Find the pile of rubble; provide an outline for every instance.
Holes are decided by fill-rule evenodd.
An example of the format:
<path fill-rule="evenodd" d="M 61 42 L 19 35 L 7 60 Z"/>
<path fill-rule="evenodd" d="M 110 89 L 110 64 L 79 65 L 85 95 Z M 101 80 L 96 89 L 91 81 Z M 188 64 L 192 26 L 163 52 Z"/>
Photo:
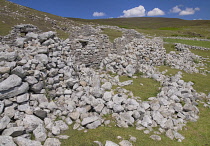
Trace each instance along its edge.
<path fill-rule="evenodd" d="M 61 132 L 68 129 L 68 125 L 74 124 L 73 128 L 78 130 L 87 129 L 94 129 L 102 125 L 109 125 L 110 121 L 103 118 L 103 115 L 111 114 L 116 120 L 117 126 L 121 127 L 136 126 L 138 130 L 146 128 L 150 130 L 154 127 L 160 127 L 159 131 L 166 134 L 169 138 L 181 141 L 185 138 L 179 132 L 188 120 L 193 121 L 197 121 L 199 111 L 196 105 L 200 95 L 192 88 L 193 82 L 186 83 L 181 79 L 181 73 L 171 77 L 165 76 L 156 70 L 154 66 L 163 64 L 167 57 L 164 49 L 158 41 L 146 39 L 136 39 L 127 44 L 121 55 L 109 54 L 107 58 L 103 57 L 100 68 L 120 74 L 128 74 L 131 78 L 136 71 L 144 72 L 146 76 L 154 79 L 160 82 L 162 86 L 159 94 L 155 97 L 149 98 L 149 101 L 142 101 L 136 97 L 128 98 L 127 94 L 123 92 L 115 94 L 112 89 L 112 85 L 124 86 L 132 83 L 132 81 L 120 82 L 118 75 L 114 77 L 101 71 L 97 71 L 84 65 L 77 65 L 74 54 L 72 53 L 74 40 L 68 39 L 63 41 L 57 37 L 55 33 L 50 31 L 42 33 L 29 32 L 23 37 L 17 37 L 13 46 L 9 46 L 6 42 L 1 42 L 0 47 L 0 140 L 0 145 L 6 143 L 12 146 L 16 144 L 20 146 L 27 145 L 33 145 L 40 146 L 42 141 L 45 146 L 61 145 L 59 139 L 65 139 L 69 137 L 61 134 Z M 86 38 L 84 35 L 83 40 L 78 40 L 81 46 L 85 39 L 90 41 L 93 36 Z M 85 47 L 91 47 L 94 51 L 97 47 L 90 44 Z M 31 135 L 34 135 L 35 140 L 31 140 Z M 158 136 L 152 136 L 153 138 Z"/>

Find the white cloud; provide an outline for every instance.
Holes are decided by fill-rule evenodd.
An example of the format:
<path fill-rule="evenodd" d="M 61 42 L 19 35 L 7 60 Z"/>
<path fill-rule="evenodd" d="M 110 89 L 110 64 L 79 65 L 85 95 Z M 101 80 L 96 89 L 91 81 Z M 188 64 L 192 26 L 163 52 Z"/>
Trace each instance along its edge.
<path fill-rule="evenodd" d="M 123 11 L 124 15 L 119 17 L 141 17 L 145 16 L 145 10 L 144 6 L 140 5 L 137 7 L 135 7 L 131 9 L 125 10 Z"/>
<path fill-rule="evenodd" d="M 165 12 L 158 8 L 154 8 L 154 9 L 148 12 L 147 15 L 148 16 L 152 16 L 165 15 Z"/>
<path fill-rule="evenodd" d="M 181 11 L 179 14 L 180 15 L 193 15 L 195 12 L 200 10 L 200 8 L 196 7 L 198 8 L 186 8 L 186 9 Z"/>
<path fill-rule="evenodd" d="M 93 15 L 95 17 L 99 17 L 107 15 L 103 12 L 94 12 Z"/>
<path fill-rule="evenodd" d="M 180 6 L 176 6 L 174 7 L 169 11 L 172 13 L 178 13 L 182 11 L 179 7 Z"/>

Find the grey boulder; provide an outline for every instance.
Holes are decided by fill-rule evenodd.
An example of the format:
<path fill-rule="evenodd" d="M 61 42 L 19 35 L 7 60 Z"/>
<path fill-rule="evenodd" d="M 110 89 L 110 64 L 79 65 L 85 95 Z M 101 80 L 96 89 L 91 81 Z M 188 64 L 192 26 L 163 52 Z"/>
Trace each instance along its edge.
<path fill-rule="evenodd" d="M 26 138 L 20 137 L 15 138 L 13 139 L 15 143 L 19 146 L 42 146 L 41 142 L 33 140 L 31 140 Z"/>
<path fill-rule="evenodd" d="M 12 127 L 4 130 L 2 134 L 2 135 L 16 137 L 21 135 L 24 134 L 25 129 L 23 129 L 25 128 L 21 126 L 19 127 Z"/>
<path fill-rule="evenodd" d="M 61 142 L 56 138 L 48 138 L 45 142 L 43 146 L 60 146 L 61 144 Z"/>
<path fill-rule="evenodd" d="M 10 136 L 0 136 L 0 146 L 16 146 L 16 144 L 14 142 L 12 137 Z"/>
<path fill-rule="evenodd" d="M 27 132 L 31 132 L 37 128 L 39 126 L 37 125 L 43 124 L 43 121 L 39 118 L 33 115 L 26 115 L 24 119 L 23 120 L 23 125 Z"/>
<path fill-rule="evenodd" d="M 4 117 L 0 119 L 0 131 L 4 130 L 6 128 L 10 121 L 10 118 L 8 116 L 4 116 Z"/>

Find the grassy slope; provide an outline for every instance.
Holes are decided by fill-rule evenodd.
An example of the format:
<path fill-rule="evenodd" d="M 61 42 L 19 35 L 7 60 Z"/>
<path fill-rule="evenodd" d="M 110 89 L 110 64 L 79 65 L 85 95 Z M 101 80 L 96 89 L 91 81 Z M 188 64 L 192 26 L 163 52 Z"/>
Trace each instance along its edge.
<path fill-rule="evenodd" d="M 69 19 L 85 23 L 96 23 L 106 25 L 115 25 L 124 28 L 133 28 L 139 31 L 140 32 L 151 35 L 160 36 L 178 36 L 195 37 L 210 38 L 210 20 L 184 20 L 175 18 L 171 18 L 145 17 L 138 17 L 134 18 L 122 18 L 102 19 L 97 19 L 89 20 L 74 18 L 69 18 Z"/>
<path fill-rule="evenodd" d="M 210 48 L 210 41 L 201 41 L 189 40 L 175 39 L 165 38 L 164 40 L 165 42 L 174 43 L 180 43 L 189 45 L 198 46 L 209 48 Z"/>
<path fill-rule="evenodd" d="M 43 12 L 33 9 L 15 4 L 5 0 L 0 0 L 0 14 L 1 12 L 0 19 L 0 35 L 7 35 L 13 26 L 19 24 L 32 24 L 38 26 L 38 28 L 42 30 L 43 31 L 48 31 L 52 30 L 57 32 L 59 37 L 64 38 L 68 38 L 69 34 L 65 31 L 59 28 L 71 28 L 67 25 L 70 23 L 77 25 L 80 25 L 77 23 L 75 23 L 71 21 L 68 19 L 58 16 Z M 56 25 L 55 25 L 49 21 L 47 21 L 43 20 L 47 17 L 51 19 L 56 21 Z M 17 14 L 18 12 L 18 16 Z"/>

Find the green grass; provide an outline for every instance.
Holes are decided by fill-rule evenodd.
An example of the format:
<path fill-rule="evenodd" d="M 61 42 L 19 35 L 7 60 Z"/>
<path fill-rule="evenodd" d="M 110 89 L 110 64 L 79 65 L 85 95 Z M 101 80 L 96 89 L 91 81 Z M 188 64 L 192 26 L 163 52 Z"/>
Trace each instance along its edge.
<path fill-rule="evenodd" d="M 78 21 L 79 22 L 83 22 L 87 23 L 96 24 L 109 25 L 118 26 L 122 28 L 133 29 L 135 29 L 141 33 L 150 34 L 148 35 L 157 36 L 175 36 L 190 37 L 209 38 L 210 36 L 210 21 L 208 20 L 185 20 L 174 18 L 161 18 L 155 17 L 157 18 L 151 17 L 138 17 L 134 18 L 123 18 L 103 19 L 97 19 L 89 20 L 81 19 L 69 18 L 69 19 Z"/>
<path fill-rule="evenodd" d="M 189 40 L 175 39 L 165 38 L 164 40 L 165 42 L 174 43 L 179 43 L 195 46 L 199 46 L 203 47 L 210 48 L 210 42 L 208 41 L 203 41 Z"/>
<path fill-rule="evenodd" d="M 114 42 L 114 38 L 115 39 L 122 36 L 122 32 L 117 30 L 106 28 L 104 28 L 103 31 L 103 33 L 109 36 L 109 40 L 112 42 Z"/>
<path fill-rule="evenodd" d="M 207 94 L 210 93 L 210 74 L 204 75 L 198 73 L 188 74 L 184 72 L 183 74 L 183 78 L 181 78 L 185 81 L 192 81 L 194 83 L 193 88 L 198 92 L 202 92 Z"/>
<path fill-rule="evenodd" d="M 133 92 L 134 96 L 139 97 L 141 97 L 141 100 L 146 100 L 150 97 L 155 97 L 159 91 L 160 83 L 150 78 L 146 78 L 138 77 L 137 79 L 126 77 L 128 76 L 121 76 L 119 77 L 120 81 L 121 82 L 129 80 L 133 80 L 133 84 L 131 85 L 125 86 L 122 88 L 126 88 L 125 89 Z M 139 84 L 142 83 L 143 85 L 143 86 Z"/>
<path fill-rule="evenodd" d="M 159 28 L 159 30 L 180 30 L 180 28 L 172 27 L 162 27 L 164 28 Z"/>
<path fill-rule="evenodd" d="M 175 45 L 170 43 L 166 43 L 168 44 L 164 44 L 164 48 L 166 49 L 166 53 L 170 53 L 172 51 L 178 52 L 175 50 Z"/>
<path fill-rule="evenodd" d="M 168 71 L 164 74 L 170 76 L 174 76 L 176 74 L 180 71 L 182 70 L 180 70 L 171 68 L 168 66 L 158 66 L 160 67 L 156 67 L 158 68 L 160 72 L 167 70 Z"/>
<path fill-rule="evenodd" d="M 45 32 L 46 31 L 56 31 L 58 34 L 58 36 L 64 39 L 68 38 L 69 34 L 63 30 L 61 29 L 65 27 L 71 29 L 71 27 L 67 24 L 69 23 L 62 23 L 65 22 L 74 23 L 75 25 L 79 25 L 79 23 L 71 22 L 69 20 L 62 17 L 39 11 L 26 7 L 17 5 L 17 4 L 12 3 L 5 0 L 0 0 L 1 6 L 2 8 L 6 7 L 11 13 L 8 14 L 10 15 L 4 15 L 9 13 L 4 10 L 5 9 L 0 9 L 0 14 L 1 12 L 0 19 L 0 35 L 2 35 L 3 36 L 8 34 L 11 29 L 14 25 L 23 24 L 32 24 L 36 26 L 41 30 Z M 53 29 L 54 26 L 55 25 L 50 22 L 52 21 L 44 21 L 45 17 L 47 17 L 51 19 L 51 20 L 55 20 L 57 21 L 55 29 Z M 15 12 L 18 11 L 18 13 L 22 14 L 24 16 L 19 15 L 15 15 L 13 12 L 17 13 Z M 38 19 L 36 18 L 37 16 L 38 18 Z"/>

